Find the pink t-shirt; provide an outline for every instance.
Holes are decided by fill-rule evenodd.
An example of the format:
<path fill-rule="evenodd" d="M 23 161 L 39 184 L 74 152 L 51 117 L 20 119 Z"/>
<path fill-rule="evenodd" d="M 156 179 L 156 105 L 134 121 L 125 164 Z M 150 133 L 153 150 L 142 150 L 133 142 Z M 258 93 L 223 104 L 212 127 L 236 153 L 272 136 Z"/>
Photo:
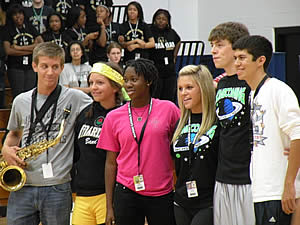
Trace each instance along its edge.
<path fill-rule="evenodd" d="M 140 149 L 140 172 L 143 176 L 146 189 L 137 193 L 148 196 L 160 196 L 171 192 L 173 187 L 173 172 L 172 161 L 170 151 L 170 143 L 175 127 L 175 125 L 180 116 L 180 112 L 176 105 L 169 101 L 153 99 L 153 103 L 152 110 L 147 123 L 141 145 Z M 119 152 L 117 159 L 118 170 L 117 171 L 117 181 L 135 192 L 133 180 L 134 176 L 138 175 L 138 146 L 134 138 L 131 130 L 128 112 L 128 103 L 123 106 L 110 112 L 106 117 L 102 128 L 97 147 L 103 149 L 110 151 Z M 139 140 L 141 131 L 147 117 L 149 105 L 141 108 L 133 108 L 132 113 L 133 121 L 138 140 Z M 137 121 L 137 116 L 143 114 L 142 121 Z"/>

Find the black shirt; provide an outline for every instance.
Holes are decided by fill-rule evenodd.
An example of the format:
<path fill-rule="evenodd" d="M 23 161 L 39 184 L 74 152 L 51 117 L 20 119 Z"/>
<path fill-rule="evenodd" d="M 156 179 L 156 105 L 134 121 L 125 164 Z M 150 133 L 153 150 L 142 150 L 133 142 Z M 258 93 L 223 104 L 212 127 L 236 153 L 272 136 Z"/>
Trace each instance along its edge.
<path fill-rule="evenodd" d="M 150 59 L 154 61 L 157 68 L 159 72 L 159 76 L 162 78 L 166 78 L 172 76 L 176 76 L 175 70 L 174 57 L 174 51 L 176 46 L 180 40 L 180 38 L 178 34 L 172 29 L 166 29 L 162 30 L 157 28 L 157 27 L 153 25 L 152 24 L 151 29 L 155 42 L 155 48 L 151 49 L 150 52 Z M 165 58 L 167 58 L 168 63 L 165 63 Z"/>
<path fill-rule="evenodd" d="M 32 7 L 32 0 L 2 0 L 3 3 L 4 1 L 4 9 L 6 10 L 8 9 L 10 5 L 15 4 L 19 4 L 23 6 L 24 8 L 31 7 Z M 44 0 L 44 4 L 48 6 L 52 7 L 52 0 Z"/>
<path fill-rule="evenodd" d="M 70 28 L 66 30 L 66 34 L 74 41 L 82 41 L 80 42 L 84 41 L 85 38 L 87 34 L 87 30 L 85 28 L 81 28 L 77 29 L 73 27 Z"/>
<path fill-rule="evenodd" d="M 113 1 L 111 0 L 79 0 L 79 3 L 80 5 L 84 5 L 86 14 L 87 16 L 87 20 L 86 27 L 89 33 L 98 31 L 98 26 L 96 16 L 96 10 L 97 6 L 102 5 L 106 5 L 104 6 L 110 7 L 113 5 Z"/>
<path fill-rule="evenodd" d="M 93 46 L 91 51 L 90 52 L 90 64 L 92 65 L 97 62 L 102 61 L 107 61 L 107 48 L 108 46 L 112 41 L 117 42 L 118 42 L 118 37 L 120 32 L 118 23 L 113 23 L 113 21 L 110 25 L 106 26 L 106 40 L 107 38 L 106 46 L 104 47 L 100 47 L 97 42 L 97 40 L 93 40 Z M 99 38 L 101 34 L 101 30 L 99 25 L 98 24 L 99 31 L 99 35 L 97 39 Z"/>
<path fill-rule="evenodd" d="M 218 84 L 216 96 L 216 110 L 221 129 L 220 134 L 219 157 L 216 179 L 217 181 L 228 184 L 250 184 L 249 167 L 252 147 L 249 139 L 252 134 L 252 128 L 250 118 L 250 109 L 248 99 L 249 94 L 251 90 L 246 82 L 238 79 L 237 75 L 227 76 L 221 79 Z"/>
<path fill-rule="evenodd" d="M 39 34 L 35 28 L 30 24 L 24 24 L 24 25 L 21 29 L 17 29 L 14 25 L 10 26 L 11 25 L 6 25 L 4 34 L 3 41 L 7 41 L 12 45 L 14 44 L 20 46 L 26 46 L 34 44 L 36 37 L 40 35 Z M 13 56 L 9 55 L 7 60 L 7 64 L 8 68 L 12 68 L 23 69 L 27 70 L 32 69 L 32 54 L 28 55 L 22 56 Z M 27 63 L 23 64 L 24 63 L 24 57 L 28 57 L 25 61 L 27 61 Z"/>
<path fill-rule="evenodd" d="M 51 31 L 47 31 L 42 34 L 42 37 L 45 42 L 49 42 L 50 41 L 57 44 L 61 47 L 64 48 L 65 52 L 67 52 L 67 47 L 72 40 L 66 33 L 67 32 L 57 33 L 59 34 L 54 33 Z"/>
<path fill-rule="evenodd" d="M 23 9 L 25 10 L 25 14 L 31 24 L 35 27 L 37 31 L 41 34 L 46 31 L 47 17 L 54 11 L 51 7 L 45 6 L 41 7 L 43 8 L 38 9 L 31 7 Z"/>
<path fill-rule="evenodd" d="M 175 166 L 177 178 L 175 189 L 174 201 L 181 206 L 185 208 L 205 208 L 213 206 L 213 197 L 217 164 L 218 144 L 219 130 L 217 125 L 213 125 L 210 129 L 195 142 L 193 152 L 191 152 L 188 146 L 189 142 L 188 137 L 188 133 L 189 127 L 187 122 L 178 138 L 175 142 L 172 149 L 172 154 L 175 161 Z M 200 127 L 202 119 L 202 114 L 191 114 L 191 131 L 190 140 L 192 143 Z M 192 180 L 196 181 L 198 197 L 188 198 L 186 182 Z M 189 165 L 189 159 L 191 153 L 191 165 Z"/>
<path fill-rule="evenodd" d="M 124 36 L 125 42 L 127 42 L 135 39 L 138 38 L 146 42 L 148 42 L 149 38 L 153 37 L 152 33 L 148 25 L 144 22 L 139 21 L 138 26 L 136 29 L 136 24 L 131 24 L 132 28 L 133 29 L 130 28 L 129 23 L 127 21 L 120 25 L 120 35 Z M 124 55 L 124 62 L 125 62 L 131 59 L 135 59 L 137 53 L 138 55 L 139 53 L 140 58 L 149 58 L 149 50 L 145 49 L 142 49 L 138 48 L 131 52 L 130 52 L 126 49 L 125 48 Z"/>
<path fill-rule="evenodd" d="M 65 21 L 68 13 L 73 6 L 77 6 L 78 5 L 78 1 L 76 0 L 53 0 L 53 4 L 52 5 L 53 9 L 61 15 L 63 20 Z"/>
<path fill-rule="evenodd" d="M 75 188 L 78 196 L 92 196 L 101 194 L 105 193 L 104 170 L 105 167 L 106 151 L 96 148 L 96 145 L 99 138 L 103 123 L 108 112 L 113 109 L 105 110 L 98 102 L 94 102 L 86 107 L 78 116 L 75 125 L 75 130 L 74 147 L 75 151 L 74 160 L 76 164 Z M 85 114 L 90 110 L 91 106 L 93 109 L 93 116 L 89 117 Z"/>

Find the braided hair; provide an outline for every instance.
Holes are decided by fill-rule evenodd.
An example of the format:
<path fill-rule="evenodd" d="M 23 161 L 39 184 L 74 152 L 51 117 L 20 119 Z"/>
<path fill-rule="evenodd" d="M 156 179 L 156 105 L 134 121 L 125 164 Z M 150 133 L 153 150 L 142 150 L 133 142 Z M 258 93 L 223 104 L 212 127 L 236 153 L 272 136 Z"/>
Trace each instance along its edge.
<path fill-rule="evenodd" d="M 130 67 L 134 68 L 135 71 L 138 76 L 143 76 L 145 81 L 150 84 L 150 95 L 152 96 L 154 93 L 157 86 L 158 75 L 158 71 L 154 64 L 154 62 L 148 59 L 140 58 L 139 59 L 127 61 L 125 67 L 123 77 L 125 73 L 125 72 L 128 67 Z"/>

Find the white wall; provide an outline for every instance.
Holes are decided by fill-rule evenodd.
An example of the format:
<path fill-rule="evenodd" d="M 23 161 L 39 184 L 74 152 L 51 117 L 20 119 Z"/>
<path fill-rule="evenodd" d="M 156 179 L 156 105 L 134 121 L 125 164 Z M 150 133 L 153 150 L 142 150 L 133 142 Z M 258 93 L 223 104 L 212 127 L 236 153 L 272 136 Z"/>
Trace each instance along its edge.
<path fill-rule="evenodd" d="M 141 4 L 143 6 L 146 22 L 151 23 L 153 13 L 159 8 L 164 8 L 169 10 L 172 16 L 172 27 L 176 30 L 183 40 L 202 40 L 206 42 L 206 47 L 205 52 L 210 53 L 210 46 L 207 40 L 210 30 L 219 23 L 230 21 L 235 21 L 244 23 L 249 29 L 251 34 L 259 34 L 265 36 L 274 43 L 273 28 L 277 27 L 300 26 L 300 0 L 253 0 L 249 1 L 237 0 L 227 0 L 225 1 L 219 0 L 149 0 L 138 0 Z M 131 1 L 125 0 L 114 0 L 114 4 L 126 4 Z"/>

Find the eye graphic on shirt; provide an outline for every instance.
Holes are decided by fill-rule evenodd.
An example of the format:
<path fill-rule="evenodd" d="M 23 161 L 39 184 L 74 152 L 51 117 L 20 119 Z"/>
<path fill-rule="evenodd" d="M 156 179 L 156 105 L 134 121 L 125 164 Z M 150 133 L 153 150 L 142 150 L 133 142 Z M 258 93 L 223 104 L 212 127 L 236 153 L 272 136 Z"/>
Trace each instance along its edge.
<path fill-rule="evenodd" d="M 104 117 L 102 116 L 101 116 L 97 117 L 98 118 L 94 121 L 94 125 L 98 127 L 102 127 L 104 121 Z"/>

